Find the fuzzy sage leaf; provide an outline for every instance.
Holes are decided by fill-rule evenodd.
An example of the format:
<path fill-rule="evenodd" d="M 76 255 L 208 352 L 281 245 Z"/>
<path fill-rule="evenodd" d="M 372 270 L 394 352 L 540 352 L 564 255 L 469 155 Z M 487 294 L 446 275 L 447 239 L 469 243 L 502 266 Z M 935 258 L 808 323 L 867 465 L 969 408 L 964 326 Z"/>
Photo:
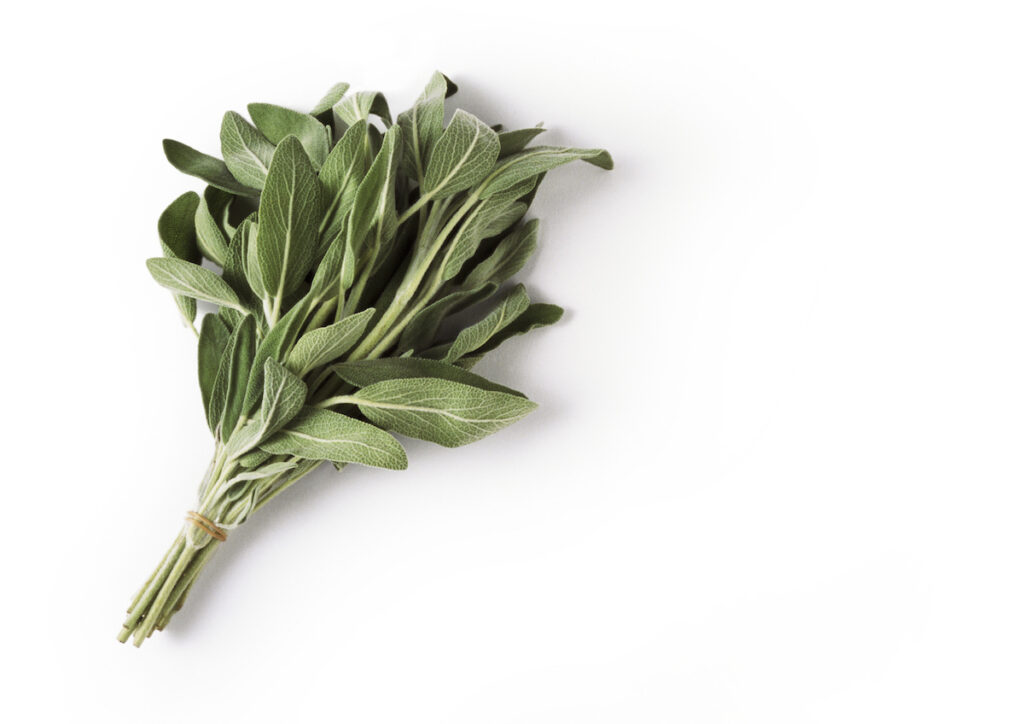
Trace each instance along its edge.
<path fill-rule="evenodd" d="M 446 379 L 434 378 L 405 378 L 384 381 L 364 387 L 349 397 L 370 420 L 384 428 L 412 437 L 436 443 L 448 447 L 460 446 L 480 439 L 520 419 L 533 410 L 536 404 L 519 396 L 482 389 Z"/>

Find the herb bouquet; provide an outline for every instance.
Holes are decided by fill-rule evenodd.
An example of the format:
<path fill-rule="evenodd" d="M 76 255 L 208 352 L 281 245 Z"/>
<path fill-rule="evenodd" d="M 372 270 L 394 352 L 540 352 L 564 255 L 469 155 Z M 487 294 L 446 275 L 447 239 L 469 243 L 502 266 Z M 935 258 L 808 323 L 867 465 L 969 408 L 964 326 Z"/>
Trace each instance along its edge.
<path fill-rule="evenodd" d="M 563 311 L 554 305 L 531 303 L 522 285 L 501 292 L 503 284 L 522 267 L 536 246 L 537 223 L 522 220 L 547 170 L 577 159 L 611 169 L 607 151 L 529 145 L 542 128 L 502 131 L 459 109 L 444 125 L 444 100 L 457 90 L 446 76 L 436 72 L 414 105 L 393 122 L 384 96 L 371 92 L 348 93 L 348 84 L 336 84 L 308 114 L 265 103 L 247 107 L 253 123 L 231 111 L 224 116 L 220 133 L 223 161 L 168 139 L 163 145 L 170 164 L 208 184 L 202 196 L 188 191 L 170 204 L 157 223 L 164 256 L 147 261 L 152 277 L 171 292 L 185 323 L 198 336 L 198 377 L 207 422 L 214 439 L 214 456 L 199 488 L 198 503 L 157 568 L 132 601 L 118 639 L 138 645 L 167 622 L 182 605 L 200 570 L 229 532 L 324 461 L 404 470 L 407 456 L 392 432 L 452 447 L 475 441 L 523 417 L 536 406 L 521 394 L 470 372 L 475 362 L 509 338 L 557 321 Z M 196 329 L 197 299 L 217 306 Z"/>

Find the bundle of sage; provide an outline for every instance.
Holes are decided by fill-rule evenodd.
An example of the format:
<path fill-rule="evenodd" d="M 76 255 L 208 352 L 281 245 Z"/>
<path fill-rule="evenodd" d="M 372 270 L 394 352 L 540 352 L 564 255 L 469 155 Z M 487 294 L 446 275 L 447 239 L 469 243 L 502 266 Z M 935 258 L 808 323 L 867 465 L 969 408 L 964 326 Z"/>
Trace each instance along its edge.
<path fill-rule="evenodd" d="M 542 127 L 505 131 L 458 109 L 445 125 L 445 101 L 457 88 L 445 75 L 436 72 L 413 106 L 393 121 L 385 97 L 377 92 L 348 92 L 349 84 L 337 83 L 308 114 L 261 102 L 248 105 L 251 122 L 233 111 L 224 116 L 220 133 L 223 161 L 173 140 L 164 140 L 164 151 L 172 166 L 208 184 L 202 195 L 189 191 L 169 204 L 157 223 L 163 256 L 146 262 L 154 280 L 171 291 L 185 324 L 198 338 L 198 379 L 207 422 L 214 439 L 214 456 L 198 490 L 198 503 L 159 565 L 132 601 L 118 639 L 139 645 L 179 610 L 203 566 L 230 531 L 326 460 L 340 470 L 350 462 L 395 470 L 407 467 L 406 453 L 391 432 L 452 447 L 477 440 L 522 418 L 536 406 L 525 395 L 470 372 L 475 362 L 510 338 L 559 320 L 560 307 L 531 302 L 523 286 L 505 286 L 536 248 L 537 222 L 523 218 L 545 173 L 575 159 L 610 170 L 613 161 L 605 150 L 530 145 Z M 213 305 L 196 330 L 197 300 Z"/>

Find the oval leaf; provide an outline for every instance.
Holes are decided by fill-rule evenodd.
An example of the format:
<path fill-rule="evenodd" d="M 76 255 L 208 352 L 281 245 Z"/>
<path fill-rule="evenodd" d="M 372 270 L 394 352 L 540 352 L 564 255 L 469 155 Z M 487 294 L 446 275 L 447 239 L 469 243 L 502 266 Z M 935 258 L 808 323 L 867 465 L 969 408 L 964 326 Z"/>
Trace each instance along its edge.
<path fill-rule="evenodd" d="M 413 378 L 433 378 L 444 379 L 482 389 L 524 397 L 522 393 L 496 383 L 458 367 L 435 360 L 412 357 L 403 358 L 386 358 L 338 363 L 331 368 L 342 380 L 356 387 L 364 387 L 387 380 Z"/>
<path fill-rule="evenodd" d="M 582 160 L 609 171 L 613 166 L 611 155 L 604 149 L 583 149 L 546 146 L 537 146 L 509 156 L 501 161 L 482 186 L 480 196 L 484 198 L 511 187 L 520 182 L 561 165 L 577 160 Z"/>
<path fill-rule="evenodd" d="M 190 191 L 183 194 L 173 201 L 161 214 L 158 221 L 158 232 L 160 240 L 173 252 L 173 257 L 198 264 L 201 258 L 197 244 L 196 229 L 194 220 L 196 211 L 200 203 L 200 197 L 194 192 Z"/>
<path fill-rule="evenodd" d="M 146 263 L 151 274 L 158 284 L 176 293 L 200 300 L 245 311 L 233 289 L 219 276 L 212 271 L 196 264 L 173 258 L 151 258 Z"/>
<path fill-rule="evenodd" d="M 287 365 L 296 375 L 303 376 L 313 369 L 333 361 L 352 348 L 361 337 L 369 321 L 376 312 L 372 307 L 357 314 L 348 316 L 337 322 L 328 326 L 311 330 L 300 338 L 288 356 Z"/>
<path fill-rule="evenodd" d="M 408 436 L 436 443 L 448 447 L 454 447 L 474 442 L 520 419 L 533 410 L 536 404 L 519 396 L 486 390 L 445 379 L 429 378 L 409 378 L 384 381 L 364 388 L 349 397 L 366 417 L 380 426 Z"/>
<path fill-rule="evenodd" d="M 244 184 L 257 189 L 263 188 L 275 148 L 261 133 L 236 112 L 228 111 L 223 118 L 220 137 L 224 162 L 234 177 Z"/>
<path fill-rule="evenodd" d="M 276 454 L 287 454 L 314 460 L 328 460 L 338 463 L 357 463 L 370 466 L 397 470 L 406 468 L 408 464 L 404 449 L 391 435 L 372 425 L 338 413 L 314 408 L 306 408 L 298 417 L 294 418 L 288 426 L 263 444 L 261 449 Z"/>
<path fill-rule="evenodd" d="M 444 360 L 448 362 L 454 361 L 472 352 L 485 344 L 490 338 L 512 322 L 529 307 L 529 299 L 525 289 L 522 285 L 518 285 L 502 301 L 499 305 L 481 321 L 462 330 L 451 345 Z"/>
<path fill-rule="evenodd" d="M 456 111 L 451 121 L 431 151 L 423 183 L 424 196 L 440 199 L 468 188 L 485 178 L 492 169 L 498 156 L 500 144 L 496 133 L 476 117 L 460 109 Z"/>
<path fill-rule="evenodd" d="M 329 148 L 327 129 L 323 124 L 311 115 L 302 113 L 273 104 L 251 103 L 246 107 L 257 129 L 273 144 L 281 144 L 287 136 L 292 135 L 298 139 L 315 168 L 319 169 L 327 156 Z"/>
<path fill-rule="evenodd" d="M 175 168 L 184 173 L 201 179 L 210 185 L 238 195 L 249 196 L 258 195 L 258 190 L 243 185 L 231 174 L 226 164 L 221 160 L 203 153 L 180 142 L 166 138 L 163 142 L 163 150 L 168 160 Z"/>
<path fill-rule="evenodd" d="M 321 212 L 321 188 L 310 162 L 298 140 L 292 135 L 282 141 L 274 155 L 259 206 L 259 229 L 256 238 L 256 258 L 262 283 L 267 295 L 280 306 L 284 297 L 296 289 L 315 261 Z"/>

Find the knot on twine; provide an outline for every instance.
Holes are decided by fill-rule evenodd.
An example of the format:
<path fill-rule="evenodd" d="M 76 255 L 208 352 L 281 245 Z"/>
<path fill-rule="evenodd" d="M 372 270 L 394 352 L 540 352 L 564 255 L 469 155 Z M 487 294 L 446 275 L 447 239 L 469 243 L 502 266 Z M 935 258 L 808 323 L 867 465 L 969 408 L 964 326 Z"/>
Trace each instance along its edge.
<path fill-rule="evenodd" d="M 215 539 L 222 542 L 226 540 L 227 534 L 225 530 L 209 519 L 198 512 L 192 511 L 186 513 L 185 519 Z"/>

